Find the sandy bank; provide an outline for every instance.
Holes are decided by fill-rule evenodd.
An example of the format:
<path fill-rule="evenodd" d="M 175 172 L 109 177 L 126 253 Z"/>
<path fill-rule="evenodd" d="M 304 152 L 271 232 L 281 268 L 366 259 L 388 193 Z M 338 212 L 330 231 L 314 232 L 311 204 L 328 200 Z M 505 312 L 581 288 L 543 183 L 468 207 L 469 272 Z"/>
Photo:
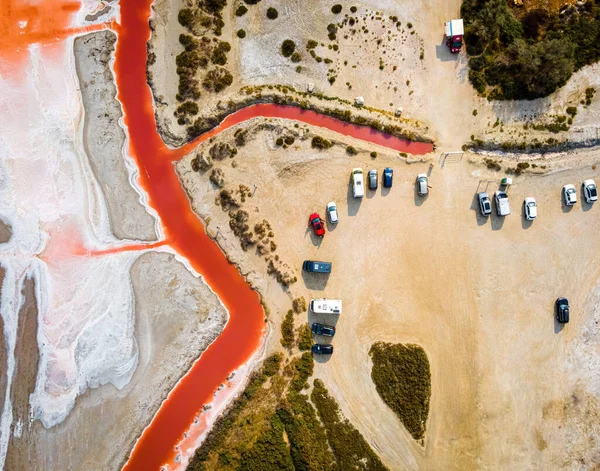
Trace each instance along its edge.
<path fill-rule="evenodd" d="M 85 121 L 83 133 L 84 145 L 91 167 L 102 189 L 107 205 L 112 232 L 118 239 L 156 240 L 155 219 L 146 210 L 140 201 L 140 196 L 130 183 L 136 170 L 128 170 L 123 154 L 125 134 L 118 121 L 122 118 L 121 106 L 116 99 L 116 89 L 113 75 L 109 67 L 116 40 L 115 34 L 109 31 L 103 31 L 76 38 L 74 44 L 75 60 L 85 114 Z"/>
<path fill-rule="evenodd" d="M 96 470 L 100 471 L 119 469 L 127 457 L 135 441 L 149 422 L 164 398 L 192 363 L 223 328 L 226 318 L 226 313 L 215 296 L 200 279 L 194 277 L 172 255 L 164 253 L 146 253 L 135 262 L 131 271 L 136 303 L 136 337 L 139 349 L 139 365 L 130 383 L 121 391 L 109 386 L 89 390 L 77 400 L 76 406 L 65 421 L 52 429 L 45 429 L 40 422 L 28 423 L 26 408 L 24 415 L 19 412 L 18 400 L 15 404 L 17 416 L 23 419 L 21 436 L 13 438 L 10 444 L 6 469 L 30 469 L 34 463 L 36 470 Z M 24 389 L 16 390 L 26 401 L 31 369 L 35 367 L 32 354 L 17 355 L 17 378 L 25 374 L 23 381 L 17 381 Z M 35 339 L 31 334 L 33 327 L 31 323 L 20 327 L 20 352 L 27 348 L 35 351 Z M 24 323 L 30 316 L 20 316 Z"/>

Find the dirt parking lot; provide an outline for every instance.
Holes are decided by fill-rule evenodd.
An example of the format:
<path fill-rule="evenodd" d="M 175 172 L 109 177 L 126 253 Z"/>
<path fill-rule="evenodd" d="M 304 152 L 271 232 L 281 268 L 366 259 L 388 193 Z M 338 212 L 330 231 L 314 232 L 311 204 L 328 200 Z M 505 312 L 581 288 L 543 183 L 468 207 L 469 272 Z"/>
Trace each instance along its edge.
<path fill-rule="evenodd" d="M 595 335 L 600 316 L 597 311 L 600 252 L 598 207 L 581 203 L 566 209 L 561 203 L 561 187 L 568 182 L 579 188 L 584 178 L 600 178 L 592 167 L 599 159 L 594 153 L 580 156 L 588 162 L 580 168 L 516 177 L 509 191 L 512 214 L 506 218 L 482 218 L 477 211 L 476 191 L 486 186 L 491 196 L 503 174 L 469 162 L 469 156 L 441 166 L 437 156 L 414 165 L 381 150 L 374 160 L 366 150 L 351 158 L 340 145 L 328 151 L 311 150 L 308 139 L 284 150 L 273 145 L 276 135 L 262 132 L 236 155 L 237 168 L 232 168 L 229 161 L 219 162 L 227 181 L 258 187 L 246 210 L 270 221 L 275 233 L 280 257 L 296 269 L 300 280 L 292 286 L 293 296 L 343 298 L 344 312 L 337 320 L 309 314 L 307 321 L 325 321 L 336 325 L 335 355 L 317 360 L 316 376 L 322 378 L 352 423 L 361 431 L 390 469 L 513 469 L 558 467 L 581 470 L 599 462 L 598 424 L 599 362 L 600 343 Z M 369 348 L 374 341 L 419 343 L 428 352 L 432 373 L 431 407 L 424 447 L 414 441 L 378 395 L 370 378 Z M 201 213 L 212 212 L 208 230 L 221 226 L 221 241 L 232 255 L 255 270 L 251 277 L 259 284 L 270 284 L 268 300 L 276 300 L 264 266 L 239 250 L 227 228 L 226 215 L 214 206 L 215 190 L 189 170 L 189 159 L 179 164 L 182 180 L 193 196 L 195 209 Z M 354 200 L 348 178 L 353 167 L 379 170 L 379 190 L 367 192 L 363 200 Z M 325 204 L 335 200 L 340 218 L 338 226 L 328 225 L 324 239 L 315 238 L 307 224 L 308 215 L 315 210 L 325 217 Z M 553 302 L 559 296 L 569 297 L 572 307 L 571 322 L 563 328 L 553 320 Z M 333 273 L 325 278 L 299 270 L 304 259 L 333 261 Z M 527 196 L 537 197 L 540 216 L 530 224 L 522 216 L 522 201 Z M 425 200 L 415 194 L 414 179 L 420 172 L 429 173 L 430 194 Z M 395 170 L 392 189 L 381 188 L 381 172 L 388 166 Z M 360 149 L 362 143 L 347 141 Z"/>

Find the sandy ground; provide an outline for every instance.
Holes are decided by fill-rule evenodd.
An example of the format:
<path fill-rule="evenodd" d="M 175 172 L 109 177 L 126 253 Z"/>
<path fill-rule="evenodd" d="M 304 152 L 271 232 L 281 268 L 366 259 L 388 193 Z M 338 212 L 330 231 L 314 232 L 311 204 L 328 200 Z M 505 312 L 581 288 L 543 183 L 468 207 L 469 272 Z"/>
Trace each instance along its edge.
<path fill-rule="evenodd" d="M 112 233 L 119 239 L 146 240 L 156 240 L 155 219 L 145 209 L 140 200 L 140 196 L 130 183 L 138 169 L 129 171 L 122 153 L 126 136 L 119 124 L 122 114 L 120 105 L 116 99 L 116 88 L 109 64 L 117 36 L 108 30 L 76 38 L 74 45 L 74 52 L 80 88 L 85 109 L 84 147 L 93 171 L 101 187 L 108 210 Z"/>
<path fill-rule="evenodd" d="M 52 429 L 46 429 L 38 422 L 28 423 L 27 394 L 36 378 L 31 374 L 32 362 L 34 368 L 36 351 L 35 328 L 34 316 L 21 316 L 20 335 L 17 345 L 18 349 L 15 394 L 15 410 L 22 425 L 21 435 L 13 438 L 9 447 L 5 469 L 68 470 L 96 470 L 119 469 L 128 455 L 134 443 L 157 410 L 162 400 L 192 363 L 223 328 L 227 314 L 216 297 L 201 280 L 194 277 L 172 255 L 163 253 L 146 253 L 137 260 L 132 269 L 132 279 L 136 302 L 136 337 L 139 349 L 139 363 L 131 382 L 121 392 L 110 386 L 89 390 L 79 398 L 76 406 L 65 421 Z"/>
<path fill-rule="evenodd" d="M 510 192 L 513 213 L 505 219 L 478 216 L 475 193 L 485 187 L 492 193 L 502 175 L 470 162 L 470 157 L 446 161 L 442 167 L 434 155 L 430 161 L 410 165 L 381 149 L 375 160 L 366 151 L 350 158 L 339 145 L 324 153 L 311 149 L 308 141 L 298 141 L 285 151 L 273 146 L 278 132 L 262 132 L 238 152 L 234 169 L 227 160 L 218 164 L 230 185 L 258 186 L 254 197 L 243 207 L 255 218 L 265 218 L 272 223 L 280 257 L 296 268 L 300 281 L 290 288 L 292 296 L 340 298 L 344 300 L 344 313 L 338 320 L 310 315 L 302 319 L 338 324 L 333 357 L 317 361 L 316 376 L 322 378 L 347 415 L 391 469 L 520 469 L 541 468 L 583 469 L 599 462 L 598 451 L 600 380 L 597 366 L 600 343 L 594 335 L 600 318 L 598 218 L 594 217 L 599 208 L 580 203 L 570 210 L 561 205 L 560 191 L 565 182 L 579 186 L 584 178 L 600 178 L 592 166 L 600 159 L 592 152 L 563 156 L 572 170 L 554 162 L 548 174 L 516 177 Z M 395 416 L 380 399 L 370 379 L 369 348 L 373 341 L 416 342 L 426 349 L 432 366 L 431 408 L 424 448 L 413 441 Z M 242 252 L 228 227 L 226 214 L 214 205 L 215 189 L 200 174 L 191 172 L 189 158 L 177 166 L 185 187 L 190 190 L 196 212 L 210 215 L 209 232 L 219 230 L 219 242 L 262 289 L 267 279 L 264 262 L 249 252 Z M 356 166 L 381 170 L 388 165 L 395 169 L 394 187 L 367 193 L 362 201 L 353 200 L 348 182 L 350 170 Z M 306 225 L 309 212 L 319 211 L 323 217 L 326 202 L 337 201 L 341 222 L 331 227 L 322 241 L 314 238 Z M 326 279 L 299 273 L 303 259 L 333 261 L 334 272 Z M 553 321 L 553 302 L 559 295 L 568 297 L 572 305 L 572 320 L 564 329 Z M 535 195 L 540 207 L 538 219 L 531 224 L 522 219 L 522 199 Z M 425 200 L 415 195 L 414 180 L 418 172 L 430 172 L 431 195 Z M 275 320 L 287 309 L 286 298 L 271 289 L 266 298 Z M 340 136 L 317 130 L 318 134 L 343 140 Z M 278 348 L 276 339 L 270 339 L 270 349 Z M 361 142 L 346 141 L 368 151 Z"/>

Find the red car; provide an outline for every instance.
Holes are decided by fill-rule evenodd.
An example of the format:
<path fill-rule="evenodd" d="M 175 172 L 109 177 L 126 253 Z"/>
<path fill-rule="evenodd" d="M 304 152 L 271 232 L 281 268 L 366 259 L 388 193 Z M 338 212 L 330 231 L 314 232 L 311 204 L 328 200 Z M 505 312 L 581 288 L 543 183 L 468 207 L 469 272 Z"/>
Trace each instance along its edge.
<path fill-rule="evenodd" d="M 318 213 L 312 213 L 309 218 L 309 224 L 312 225 L 314 232 L 316 236 L 323 237 L 325 233 L 325 228 L 321 219 Z"/>

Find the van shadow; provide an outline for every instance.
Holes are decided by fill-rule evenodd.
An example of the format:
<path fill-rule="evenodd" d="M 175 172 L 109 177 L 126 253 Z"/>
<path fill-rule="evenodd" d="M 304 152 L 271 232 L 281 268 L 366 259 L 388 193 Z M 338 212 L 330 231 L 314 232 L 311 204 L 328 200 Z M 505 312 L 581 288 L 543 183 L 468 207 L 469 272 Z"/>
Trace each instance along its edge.
<path fill-rule="evenodd" d="M 503 226 L 506 218 L 506 216 L 498 216 L 497 213 L 494 212 L 490 215 L 492 231 L 496 231 L 502 229 Z"/>
<path fill-rule="evenodd" d="M 322 273 L 310 273 L 302 270 L 301 275 L 305 285 L 308 289 L 316 291 L 323 291 L 325 288 L 328 282 L 330 274 Z"/>
<path fill-rule="evenodd" d="M 489 218 L 490 217 L 483 216 L 481 213 L 479 204 L 478 193 L 475 193 L 470 208 L 475 213 L 477 224 L 478 226 L 482 226 L 486 224 Z"/>
<path fill-rule="evenodd" d="M 348 185 L 347 200 L 348 216 L 356 216 L 360 208 L 362 202 L 362 198 L 354 198 L 353 193 L 353 186 L 351 180 Z"/>

